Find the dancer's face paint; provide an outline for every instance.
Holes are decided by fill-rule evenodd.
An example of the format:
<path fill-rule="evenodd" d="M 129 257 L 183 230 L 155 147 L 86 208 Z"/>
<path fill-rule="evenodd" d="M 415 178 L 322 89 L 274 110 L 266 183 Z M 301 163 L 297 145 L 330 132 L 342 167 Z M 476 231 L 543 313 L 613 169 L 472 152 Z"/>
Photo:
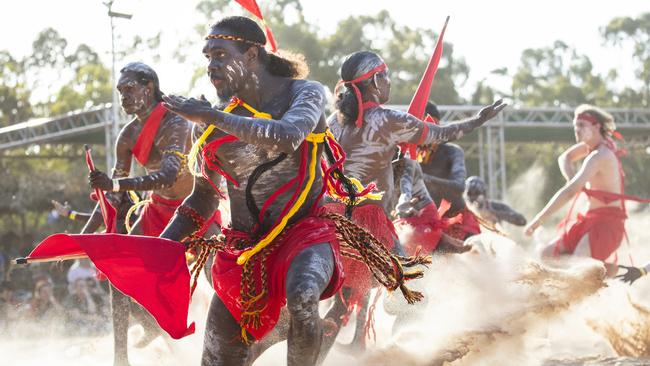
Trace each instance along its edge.
<path fill-rule="evenodd" d="M 388 70 L 380 72 L 374 75 L 374 79 L 377 87 L 378 93 L 379 103 L 384 104 L 388 102 L 390 96 L 391 82 L 388 71 Z"/>
<path fill-rule="evenodd" d="M 136 74 L 132 72 L 126 72 L 122 73 L 117 85 L 117 89 L 120 94 L 121 105 L 125 113 L 130 114 L 137 114 L 146 111 L 152 102 L 153 94 L 153 87 L 151 82 L 147 85 L 143 85 L 137 78 Z"/>
<path fill-rule="evenodd" d="M 592 140 L 599 132 L 599 126 L 592 123 L 588 121 L 582 120 L 574 120 L 573 124 L 574 128 L 574 132 L 576 140 L 576 142 L 584 142 L 586 143 Z"/>
<path fill-rule="evenodd" d="M 216 90 L 218 97 L 222 100 L 228 100 L 242 89 L 251 75 L 249 68 L 251 56 L 249 51 L 241 53 L 237 46 L 236 41 L 220 39 L 208 39 L 203 49 L 203 52 L 208 61 L 207 73 L 212 83 Z M 213 28 L 210 34 L 228 34 L 231 32 L 217 28 Z"/>

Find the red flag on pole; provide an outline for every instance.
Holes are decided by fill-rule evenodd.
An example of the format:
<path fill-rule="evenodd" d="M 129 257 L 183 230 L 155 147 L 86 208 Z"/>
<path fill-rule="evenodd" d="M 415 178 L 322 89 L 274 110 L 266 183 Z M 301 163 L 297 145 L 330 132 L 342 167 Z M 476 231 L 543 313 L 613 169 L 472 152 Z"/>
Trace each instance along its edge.
<path fill-rule="evenodd" d="M 268 43 L 271 47 L 272 52 L 277 52 L 277 47 L 275 39 L 272 33 L 270 27 L 266 23 L 264 19 L 261 11 L 256 1 L 254 0 L 234 0 L 238 3 L 243 7 L 250 12 L 259 19 L 261 20 L 265 28 Z"/>
<path fill-rule="evenodd" d="M 443 40 L 445 31 L 449 20 L 449 16 L 447 16 L 442 30 L 437 40 L 434 52 L 430 59 L 424 74 L 421 80 L 414 96 L 409 105 L 408 112 L 409 113 L 419 119 L 422 120 L 425 114 L 426 105 L 429 97 L 431 86 L 436 74 L 443 50 Z M 416 153 L 416 144 L 404 144 L 401 146 L 403 151 L 408 151 L 412 159 L 415 159 Z"/>
<path fill-rule="evenodd" d="M 116 232 L 116 210 L 110 203 L 106 198 L 104 192 L 99 189 L 95 189 L 94 193 L 100 206 L 103 218 L 107 233 L 112 233 Z M 93 161 L 90 153 L 90 149 L 86 144 L 85 148 L 86 152 L 85 151 L 86 156 L 85 156 L 87 165 L 90 171 L 94 171 L 95 169 Z"/>
<path fill-rule="evenodd" d="M 175 339 L 194 333 L 195 328 L 194 323 L 187 325 L 190 296 L 190 276 L 186 261 L 184 244 L 161 238 L 115 234 L 116 209 L 107 200 L 103 191 L 96 188 L 94 193 L 100 206 L 106 227 L 107 234 L 81 234 L 77 235 L 55 234 L 50 236 L 37 245 L 33 251 L 25 258 L 20 258 L 14 261 L 18 264 L 85 258 L 89 258 L 100 272 L 119 290 L 143 306 L 156 320 L 162 329 Z M 86 162 L 90 171 L 96 170 L 89 149 L 86 145 Z"/>

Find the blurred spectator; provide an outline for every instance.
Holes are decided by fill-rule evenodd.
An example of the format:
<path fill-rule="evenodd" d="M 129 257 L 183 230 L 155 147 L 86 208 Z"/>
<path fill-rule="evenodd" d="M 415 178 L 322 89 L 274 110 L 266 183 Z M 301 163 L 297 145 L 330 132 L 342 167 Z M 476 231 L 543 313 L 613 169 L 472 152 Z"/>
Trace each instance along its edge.
<path fill-rule="evenodd" d="M 0 285 L 0 333 L 7 334 L 10 324 L 14 322 L 18 317 L 18 311 L 19 301 L 15 296 L 13 287 L 10 282 L 2 282 Z"/>
<path fill-rule="evenodd" d="M 0 283 L 6 282 L 8 275 L 7 276 L 8 271 L 8 259 L 6 255 L 4 253 L 4 249 L 1 245 L 0 248 Z"/>
<path fill-rule="evenodd" d="M 92 293 L 88 286 L 88 279 L 84 278 L 76 278 L 71 284 L 71 292 L 64 301 L 66 320 L 66 330 L 70 333 L 77 335 L 96 335 L 107 329 L 108 321 L 102 311 L 102 305 Z"/>
<path fill-rule="evenodd" d="M 39 321 L 46 320 L 51 320 L 58 315 L 63 314 L 63 308 L 59 302 L 55 297 L 53 291 L 53 285 L 51 281 L 48 277 L 41 277 L 35 283 L 33 294 L 29 307 L 29 314 L 30 319 Z"/>
<path fill-rule="evenodd" d="M 94 279 L 97 272 L 92 262 L 88 259 L 77 259 L 72 265 L 69 269 L 67 273 L 67 280 L 69 287 L 69 291 L 72 291 L 71 285 L 73 285 L 77 279 L 84 279 L 84 280 L 89 278 Z"/>

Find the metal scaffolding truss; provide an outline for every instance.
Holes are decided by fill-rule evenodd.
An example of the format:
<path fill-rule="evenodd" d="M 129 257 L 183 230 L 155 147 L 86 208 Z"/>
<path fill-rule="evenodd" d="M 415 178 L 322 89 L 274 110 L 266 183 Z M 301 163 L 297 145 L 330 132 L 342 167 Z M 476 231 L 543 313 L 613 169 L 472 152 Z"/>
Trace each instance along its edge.
<path fill-rule="evenodd" d="M 497 118 L 479 129 L 478 150 L 481 176 L 488 184 L 490 198 L 505 199 L 506 186 L 505 143 L 505 128 L 512 127 L 555 128 L 572 128 L 573 109 L 565 108 L 530 108 L 508 107 L 500 113 Z M 0 128 L 0 151 L 11 149 L 38 143 L 45 143 L 87 134 L 105 129 L 105 133 L 112 134 L 110 126 L 112 119 L 111 104 L 105 104 L 80 112 L 72 112 L 66 115 L 51 119 L 36 119 Z M 613 116 L 618 126 L 622 128 L 650 129 L 650 109 L 607 109 Z M 454 106 L 439 106 L 444 121 L 458 121 L 475 115 L 483 106 Z M 115 136 L 106 136 L 107 151 L 111 151 Z M 406 110 L 406 105 L 393 105 L 387 107 Z M 120 125 L 126 120 L 125 115 L 120 115 Z M 109 167 L 111 154 L 107 154 Z"/>
<path fill-rule="evenodd" d="M 573 114 L 574 109 L 564 108 L 544 108 L 540 107 L 534 108 L 508 107 L 500 113 L 502 119 L 505 127 L 512 126 L 553 127 L 564 126 L 568 128 L 572 128 Z M 613 116 L 617 126 L 624 128 L 628 128 L 632 127 L 637 128 L 650 129 L 650 109 L 617 109 L 606 109 Z M 454 121 L 474 116 L 483 106 L 439 106 L 444 121 Z M 405 109 L 405 106 L 395 106 L 396 108 Z"/>
<path fill-rule="evenodd" d="M 509 127 L 554 128 L 562 128 L 571 129 L 575 110 L 567 108 L 520 108 L 514 107 L 503 110 L 495 120 L 488 123 L 478 130 L 478 141 L 479 173 L 481 177 L 488 185 L 488 196 L 492 199 L 506 200 L 506 187 L 505 129 Z M 650 109 L 608 109 L 619 128 L 650 129 Z M 483 106 L 439 106 L 443 121 L 457 121 L 476 115 Z M 405 110 L 407 106 L 394 106 Z"/>
<path fill-rule="evenodd" d="M 32 144 L 37 143 L 43 143 L 55 141 L 63 138 L 86 134 L 95 131 L 100 130 L 112 120 L 110 104 L 96 107 L 82 112 L 72 113 L 52 119 L 37 119 L 12 125 L 4 128 L 0 128 L 0 151 Z"/>

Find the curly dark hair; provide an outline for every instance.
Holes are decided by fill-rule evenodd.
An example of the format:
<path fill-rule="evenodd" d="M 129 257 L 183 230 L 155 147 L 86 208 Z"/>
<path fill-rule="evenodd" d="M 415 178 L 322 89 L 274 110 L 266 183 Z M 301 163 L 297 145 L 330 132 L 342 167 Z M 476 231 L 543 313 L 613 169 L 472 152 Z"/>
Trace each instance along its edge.
<path fill-rule="evenodd" d="M 427 101 L 427 103 L 425 109 L 425 113 L 429 114 L 432 117 L 438 120 L 442 119 L 441 118 L 441 115 L 435 103 L 431 101 Z"/>
<path fill-rule="evenodd" d="M 265 48 L 258 45 L 265 45 L 267 40 L 263 29 L 254 21 L 246 17 L 238 16 L 231 16 L 222 19 L 210 27 L 213 33 L 215 29 L 226 30 L 233 35 L 244 39 L 250 42 L 236 42 L 238 50 L 243 53 L 247 51 L 250 47 L 258 47 L 258 60 L 265 65 L 268 72 L 275 76 L 286 77 L 296 79 L 303 79 L 307 77 L 309 69 L 303 55 L 301 54 L 281 50 L 275 53 L 268 53 Z"/>

